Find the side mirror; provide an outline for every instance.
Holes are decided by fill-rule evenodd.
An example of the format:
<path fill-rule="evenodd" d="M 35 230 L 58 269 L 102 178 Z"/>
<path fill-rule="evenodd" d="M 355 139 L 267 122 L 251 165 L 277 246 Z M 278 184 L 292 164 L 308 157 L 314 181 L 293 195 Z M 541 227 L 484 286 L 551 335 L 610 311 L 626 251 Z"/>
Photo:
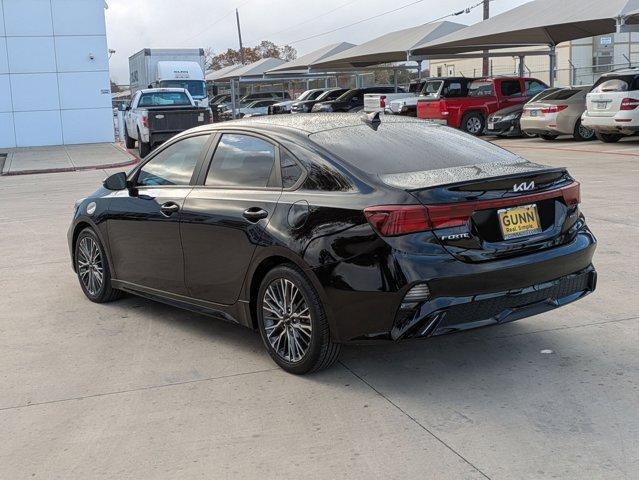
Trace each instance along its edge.
<path fill-rule="evenodd" d="M 106 189 L 110 190 L 115 191 L 123 190 L 127 188 L 127 177 L 125 172 L 118 172 L 108 177 L 104 180 L 103 185 Z"/>

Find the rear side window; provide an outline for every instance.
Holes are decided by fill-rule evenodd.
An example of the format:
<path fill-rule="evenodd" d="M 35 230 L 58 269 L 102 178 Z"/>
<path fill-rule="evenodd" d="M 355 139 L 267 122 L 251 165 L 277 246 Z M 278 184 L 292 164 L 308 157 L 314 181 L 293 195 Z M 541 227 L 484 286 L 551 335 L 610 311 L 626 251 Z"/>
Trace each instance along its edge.
<path fill-rule="evenodd" d="M 258 188 L 267 186 L 272 173 L 275 157 L 275 147 L 269 142 L 252 136 L 235 134 L 223 134 L 215 151 L 205 182 L 206 186 Z"/>
<path fill-rule="evenodd" d="M 283 188 L 290 188 L 295 185 L 295 184 L 303 174 L 303 170 L 286 150 L 280 148 L 280 156 L 281 170 L 282 184 Z"/>
<path fill-rule="evenodd" d="M 501 82 L 500 88 L 502 96 L 517 96 L 521 95 L 521 86 L 519 80 L 505 80 Z"/>
<path fill-rule="evenodd" d="M 461 134 L 451 129 L 435 127 L 425 122 L 411 122 L 385 123 L 383 120 L 376 131 L 365 125 L 329 130 L 310 135 L 310 139 L 328 150 L 346 162 L 370 174 L 377 175 L 415 172 L 502 161 L 515 161 L 518 157 L 488 142 Z"/>
<path fill-rule="evenodd" d="M 186 93 L 182 92 L 155 92 L 153 93 L 143 93 L 138 104 L 139 107 L 170 106 L 187 105 L 192 105 Z"/>
<path fill-rule="evenodd" d="M 474 97 L 489 96 L 493 96 L 494 94 L 493 83 L 490 81 L 473 81 L 469 86 L 468 96 Z"/>
<path fill-rule="evenodd" d="M 192 137 L 179 141 L 169 146 L 150 160 L 140 169 L 137 180 L 137 184 L 143 186 L 176 185 L 189 185 L 192 176 L 199 157 L 205 144 L 210 135 L 199 135 L 201 136 Z"/>
<path fill-rule="evenodd" d="M 447 83 L 442 92 L 442 96 L 449 98 L 452 97 L 459 97 L 466 96 L 468 91 L 462 83 L 456 81 L 452 81 Z"/>

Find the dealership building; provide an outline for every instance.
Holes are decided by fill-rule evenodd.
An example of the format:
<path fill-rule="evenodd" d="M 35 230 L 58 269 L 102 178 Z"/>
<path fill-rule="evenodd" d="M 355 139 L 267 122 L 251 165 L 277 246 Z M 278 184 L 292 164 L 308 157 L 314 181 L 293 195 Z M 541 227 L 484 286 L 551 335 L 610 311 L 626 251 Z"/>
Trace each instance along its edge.
<path fill-rule="evenodd" d="M 114 142 L 113 117 L 111 103 L 107 42 L 104 11 L 107 7 L 104 0 L 0 0 L 0 148 L 107 142 Z"/>

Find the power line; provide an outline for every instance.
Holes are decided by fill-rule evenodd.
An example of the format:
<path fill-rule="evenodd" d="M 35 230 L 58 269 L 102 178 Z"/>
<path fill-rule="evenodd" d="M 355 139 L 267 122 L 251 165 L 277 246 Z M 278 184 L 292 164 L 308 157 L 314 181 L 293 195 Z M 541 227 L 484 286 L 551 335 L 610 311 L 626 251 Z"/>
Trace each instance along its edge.
<path fill-rule="evenodd" d="M 365 22 L 403 9 L 425 1 L 426 0 L 417 0 L 401 6 L 378 14 L 377 14 L 343 26 L 339 27 L 317 34 L 289 42 L 284 42 L 288 44 L 293 44 L 297 43 L 322 36 L 360 24 Z M 483 0 L 479 2 L 459 11 L 451 13 L 429 21 L 428 23 L 433 23 L 449 17 L 470 13 L 471 10 L 483 4 Z M 493 1 L 495 0 L 488 0 Z"/>
<path fill-rule="evenodd" d="M 293 26 L 277 31 L 268 33 L 268 34 L 261 36 L 267 38 L 271 38 L 282 33 L 292 30 L 296 30 L 301 26 L 316 20 L 348 6 L 360 0 L 352 0 L 332 9 L 327 11 L 319 15 L 311 17 L 306 20 L 297 23 Z"/>
<path fill-rule="evenodd" d="M 247 4 L 253 0 L 246 0 L 239 4 L 231 10 L 215 21 L 207 26 L 206 28 L 186 39 L 181 43 L 186 43 L 201 35 L 206 32 L 212 27 L 220 22 L 229 16 L 235 13 L 235 10 Z"/>

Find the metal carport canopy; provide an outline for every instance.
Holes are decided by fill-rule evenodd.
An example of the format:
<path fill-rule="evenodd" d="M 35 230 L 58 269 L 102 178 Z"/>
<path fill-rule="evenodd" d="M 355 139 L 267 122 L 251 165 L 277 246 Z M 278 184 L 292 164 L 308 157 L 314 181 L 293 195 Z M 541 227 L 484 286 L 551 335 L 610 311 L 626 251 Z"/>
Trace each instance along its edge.
<path fill-rule="evenodd" d="M 315 50 L 287 63 L 276 67 L 266 72 L 268 74 L 280 74 L 295 71 L 307 70 L 311 64 L 322 60 L 326 58 L 350 49 L 356 45 L 346 42 L 340 42 L 338 43 L 334 43 Z"/>
<path fill-rule="evenodd" d="M 228 81 L 232 79 L 247 77 L 261 77 L 269 70 L 285 63 L 287 63 L 284 60 L 276 58 L 264 58 L 247 65 L 244 65 L 237 69 L 231 71 L 217 78 L 216 81 Z"/>
<path fill-rule="evenodd" d="M 229 73 L 244 66 L 242 65 L 231 65 L 214 71 L 208 72 L 205 76 L 205 80 L 215 82 L 222 78 L 226 77 Z"/>
<path fill-rule="evenodd" d="M 466 25 L 447 21 L 440 21 L 400 30 L 383 35 L 362 44 L 310 64 L 311 71 L 327 71 L 334 68 L 358 68 L 385 63 L 402 62 L 406 61 L 408 53 L 417 45 L 432 41 L 466 27 Z"/>
<path fill-rule="evenodd" d="M 553 47 L 562 42 L 609 33 L 635 30 L 639 23 L 639 0 L 535 0 L 438 39 L 423 42 L 412 49 L 411 56 L 415 58 L 471 52 L 480 50 L 519 47 L 535 45 L 547 45 Z"/>

